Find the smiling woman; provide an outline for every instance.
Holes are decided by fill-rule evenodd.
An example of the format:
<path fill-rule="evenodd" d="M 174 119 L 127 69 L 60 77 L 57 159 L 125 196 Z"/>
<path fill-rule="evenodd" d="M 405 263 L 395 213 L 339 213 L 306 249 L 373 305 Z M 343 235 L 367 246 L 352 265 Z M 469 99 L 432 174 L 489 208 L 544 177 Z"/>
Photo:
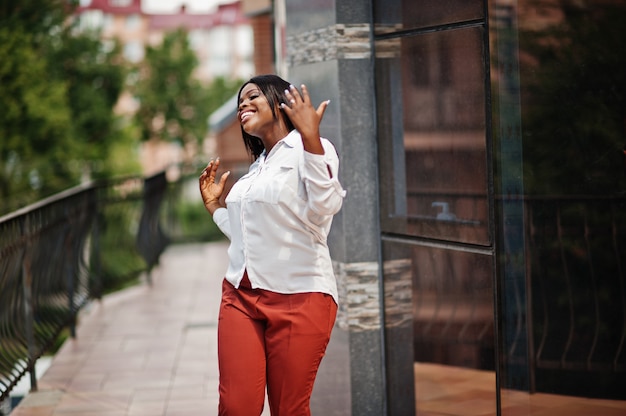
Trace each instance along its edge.
<path fill-rule="evenodd" d="M 218 332 L 218 345 L 220 376 L 220 415 L 241 415 L 260 414 L 263 407 L 266 387 L 272 415 L 310 415 L 309 402 L 316 374 L 330 337 L 337 311 L 337 287 L 326 239 L 334 216 L 341 208 L 345 192 L 336 178 L 339 165 L 337 153 L 331 142 L 319 136 L 319 126 L 328 103 L 324 101 L 316 108 L 312 105 L 306 85 L 299 90 L 275 75 L 256 76 L 244 84 L 238 94 L 238 114 L 244 142 L 254 160 L 248 173 L 236 182 L 222 204 L 221 199 L 230 172 L 224 172 L 216 183 L 219 160 L 211 161 L 199 177 L 200 189 L 205 206 L 220 229 L 230 240 L 228 269 L 223 283 Z"/>

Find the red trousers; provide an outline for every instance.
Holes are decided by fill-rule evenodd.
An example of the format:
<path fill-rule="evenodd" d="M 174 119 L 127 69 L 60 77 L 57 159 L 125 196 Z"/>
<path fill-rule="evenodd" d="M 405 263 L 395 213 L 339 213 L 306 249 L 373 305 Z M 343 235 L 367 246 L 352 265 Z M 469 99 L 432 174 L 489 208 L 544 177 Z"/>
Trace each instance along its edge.
<path fill-rule="evenodd" d="M 224 279 L 218 326 L 219 386 L 219 415 L 230 416 L 253 416 L 262 414 L 266 388 L 272 416 L 310 416 L 309 404 L 318 367 L 325 352 L 336 317 L 337 307 L 332 297 L 322 293 L 281 294 L 269 291 L 251 288 L 246 275 L 238 290 Z"/>

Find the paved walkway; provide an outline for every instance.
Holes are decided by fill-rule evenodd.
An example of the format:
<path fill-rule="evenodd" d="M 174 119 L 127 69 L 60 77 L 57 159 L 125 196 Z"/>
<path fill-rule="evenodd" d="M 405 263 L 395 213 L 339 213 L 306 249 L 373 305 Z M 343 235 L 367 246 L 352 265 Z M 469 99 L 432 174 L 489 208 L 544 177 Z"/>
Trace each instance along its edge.
<path fill-rule="evenodd" d="M 206 244 L 176 245 L 169 247 L 162 257 L 161 265 L 153 272 L 153 285 L 142 284 L 106 297 L 100 302 L 94 302 L 81 312 L 76 340 L 68 340 L 55 357 L 50 367 L 39 380 L 39 392 L 29 393 L 10 416 L 209 416 L 217 414 L 218 382 L 216 339 L 216 327 L 222 278 L 226 268 L 226 243 Z"/>
<path fill-rule="evenodd" d="M 222 279 L 227 266 L 226 243 L 171 245 L 153 274 L 153 287 L 142 284 L 105 297 L 102 302 L 95 302 L 81 312 L 76 338 L 65 343 L 39 381 L 39 391 L 28 394 L 10 416 L 213 416 L 217 414 L 218 384 L 216 327 Z M 417 411 L 418 415 L 454 415 L 495 416 L 494 373 L 428 364 L 415 364 Z M 312 404 L 313 415 L 344 416 L 350 405 L 347 334 L 335 328 L 315 386 Z M 626 401 L 598 400 L 541 394 L 530 395 L 520 392 L 503 392 L 503 415 L 555 416 L 626 415 Z M 262 416 L 270 416 L 267 407 Z"/>

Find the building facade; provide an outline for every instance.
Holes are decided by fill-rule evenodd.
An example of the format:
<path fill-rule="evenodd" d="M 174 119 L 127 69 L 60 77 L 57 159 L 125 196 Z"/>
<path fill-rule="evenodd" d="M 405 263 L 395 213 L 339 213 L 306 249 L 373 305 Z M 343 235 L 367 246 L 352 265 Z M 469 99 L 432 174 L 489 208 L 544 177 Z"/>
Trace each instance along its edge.
<path fill-rule="evenodd" d="M 188 30 L 190 45 L 198 57 L 199 64 L 196 74 L 199 80 L 208 81 L 220 76 L 224 77 L 245 78 L 254 72 L 252 27 L 242 11 L 241 1 L 219 3 L 213 12 L 189 13 L 183 4 L 175 13 L 150 13 L 145 11 L 141 0 L 88 0 L 81 2 L 75 13 L 79 21 L 80 27 L 98 30 L 104 40 L 118 39 L 122 45 L 124 57 L 133 64 L 143 59 L 146 47 L 160 44 L 165 34 L 180 28 Z"/>
<path fill-rule="evenodd" d="M 143 60 L 147 47 L 160 45 L 167 33 L 181 28 L 187 31 L 190 46 L 197 56 L 198 63 L 194 76 L 206 85 L 218 77 L 229 79 L 249 78 L 255 72 L 253 24 L 257 19 L 246 17 L 240 1 L 225 1 L 216 5 L 214 10 L 198 13 L 189 13 L 184 4 L 173 13 L 152 13 L 145 10 L 142 0 L 83 0 L 75 11 L 78 27 L 84 30 L 96 30 L 101 37 L 104 45 L 113 48 L 113 41 L 119 41 L 123 55 L 128 63 L 135 64 Z M 143 173 L 148 176 L 184 161 L 184 152 L 177 144 L 151 140 L 142 144 L 139 155 Z M 139 103 L 129 90 L 124 90 L 121 94 L 115 108 L 116 114 L 131 115 L 137 111 Z"/>
<path fill-rule="evenodd" d="M 195 72 L 196 78 L 207 83 L 218 77 L 233 78 L 249 78 L 255 71 L 253 56 L 254 45 L 252 25 L 243 12 L 240 1 L 219 3 L 213 12 L 189 13 L 184 5 L 174 13 L 149 13 L 144 10 L 141 0 L 83 0 L 75 13 L 80 28 L 98 31 L 105 44 L 113 47 L 112 43 L 115 39 L 120 42 L 124 58 L 131 64 L 139 62 L 144 58 L 146 47 L 160 45 L 166 33 L 182 28 L 188 32 L 190 46 L 198 58 L 199 64 Z M 130 93 L 124 91 L 115 110 L 121 114 L 131 114 L 136 110 L 138 105 Z"/>
<path fill-rule="evenodd" d="M 322 365 L 312 403 L 313 412 L 332 403 L 337 415 L 486 414 L 531 414 L 548 395 L 610 399 L 619 413 L 626 407 L 626 155 L 626 87 L 624 42 L 626 1 L 488 0 L 367 0 L 274 0 L 272 12 L 275 23 L 277 70 L 294 84 L 306 83 L 316 104 L 330 98 L 321 133 L 333 141 L 341 157 L 340 178 L 348 194 L 329 238 L 340 286 L 340 312 L 327 357 L 333 366 Z M 467 382 L 465 390 L 453 390 L 463 376 Z"/>

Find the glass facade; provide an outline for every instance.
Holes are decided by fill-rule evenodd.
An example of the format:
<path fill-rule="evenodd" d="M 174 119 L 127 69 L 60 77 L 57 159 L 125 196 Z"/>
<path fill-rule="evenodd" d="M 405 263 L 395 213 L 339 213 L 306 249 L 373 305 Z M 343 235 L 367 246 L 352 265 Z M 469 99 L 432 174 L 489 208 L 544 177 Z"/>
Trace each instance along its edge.
<path fill-rule="evenodd" d="M 375 64 L 386 349 L 389 414 L 394 414 L 394 398 L 411 396 L 418 413 L 467 414 L 453 406 L 471 395 L 486 414 L 519 414 L 539 406 L 544 394 L 611 399 L 619 411 L 626 410 L 626 191 L 626 57 L 622 45 L 626 44 L 626 0 L 571 1 L 549 0 L 441 0 L 437 1 L 375 0 L 374 5 Z M 463 378 L 480 381 L 485 390 L 458 387 Z"/>

